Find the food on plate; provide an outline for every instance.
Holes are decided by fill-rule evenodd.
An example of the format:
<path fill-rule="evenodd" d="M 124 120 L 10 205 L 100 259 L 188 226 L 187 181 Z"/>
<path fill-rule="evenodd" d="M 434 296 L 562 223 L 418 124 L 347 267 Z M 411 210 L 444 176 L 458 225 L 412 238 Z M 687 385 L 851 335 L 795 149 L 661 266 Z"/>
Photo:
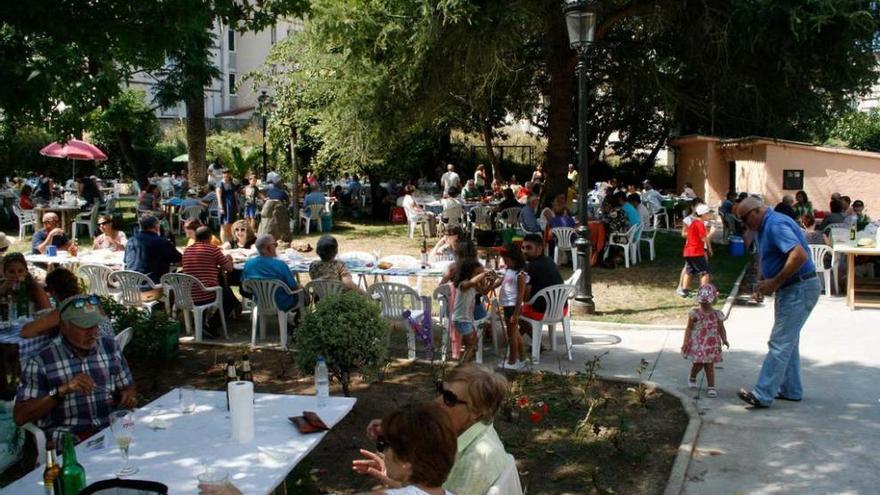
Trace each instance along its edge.
<path fill-rule="evenodd" d="M 383 261 L 378 263 L 378 268 L 383 269 L 383 270 L 391 268 L 393 265 L 392 263 L 385 261 Z"/>
<path fill-rule="evenodd" d="M 857 245 L 860 247 L 874 247 L 875 243 L 875 240 L 870 238 L 862 238 L 857 241 Z"/>

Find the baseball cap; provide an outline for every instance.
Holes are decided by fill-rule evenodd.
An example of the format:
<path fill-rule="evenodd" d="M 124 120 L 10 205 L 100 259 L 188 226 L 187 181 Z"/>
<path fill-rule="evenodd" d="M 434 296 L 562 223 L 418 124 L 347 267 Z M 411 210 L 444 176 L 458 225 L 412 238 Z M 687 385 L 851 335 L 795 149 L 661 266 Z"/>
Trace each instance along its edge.
<path fill-rule="evenodd" d="M 712 211 L 710 209 L 707 205 L 703 204 L 700 204 L 695 208 L 695 212 L 697 216 L 701 216 Z"/>
<path fill-rule="evenodd" d="M 716 299 L 718 295 L 718 292 L 715 286 L 711 284 L 707 284 L 700 287 L 697 292 L 696 299 L 698 303 L 713 303 Z"/>
<path fill-rule="evenodd" d="M 96 326 L 104 320 L 105 316 L 100 305 L 100 301 L 96 295 L 76 295 L 66 299 L 59 304 L 61 321 L 66 321 L 80 328 L 90 328 Z"/>

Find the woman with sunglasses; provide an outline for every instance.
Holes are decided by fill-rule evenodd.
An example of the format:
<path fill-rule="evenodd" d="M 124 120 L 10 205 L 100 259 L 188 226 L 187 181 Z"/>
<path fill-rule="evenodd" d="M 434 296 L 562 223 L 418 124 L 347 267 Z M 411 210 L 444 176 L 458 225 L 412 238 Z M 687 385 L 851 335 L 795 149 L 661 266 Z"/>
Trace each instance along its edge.
<path fill-rule="evenodd" d="M 114 228 L 113 220 L 111 217 L 102 215 L 98 219 L 97 225 L 102 233 L 94 239 L 93 249 L 107 249 L 113 251 L 124 251 L 127 240 L 125 233 Z"/>
<path fill-rule="evenodd" d="M 256 239 L 256 236 L 250 224 L 245 220 L 237 220 L 232 226 L 233 236 L 230 238 L 223 244 L 222 249 L 251 249 Z"/>
<path fill-rule="evenodd" d="M 449 418 L 453 430 L 457 436 L 457 450 L 454 463 L 442 487 L 458 495 L 484 495 L 502 473 L 508 462 L 508 456 L 493 426 L 493 420 L 508 392 L 508 384 L 505 378 L 481 365 L 470 363 L 452 369 L 437 386 L 439 394 L 438 402 Z M 372 476 L 390 487 L 399 487 L 403 484 L 390 477 L 386 468 L 387 461 L 381 455 L 364 450 L 360 451 L 367 458 L 353 461 L 353 469 L 358 473 Z M 367 426 L 367 435 L 375 441 L 387 438 L 385 421 L 375 419 Z"/>

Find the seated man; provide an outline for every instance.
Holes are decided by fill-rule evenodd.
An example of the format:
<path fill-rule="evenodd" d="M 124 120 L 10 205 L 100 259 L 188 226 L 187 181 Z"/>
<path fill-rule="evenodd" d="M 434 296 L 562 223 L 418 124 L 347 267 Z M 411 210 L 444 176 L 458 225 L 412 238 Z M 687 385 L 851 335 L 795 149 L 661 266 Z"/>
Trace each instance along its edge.
<path fill-rule="evenodd" d="M 207 288 L 220 286 L 220 272 L 230 272 L 233 268 L 233 262 L 231 257 L 226 255 L 215 245 L 210 241 L 214 237 L 209 227 L 200 225 L 195 231 L 195 243 L 185 249 L 182 259 L 182 272 L 198 279 Z M 237 311 L 240 303 L 229 288 L 225 286 L 222 295 L 222 303 L 225 313 Z M 197 305 L 205 304 L 214 300 L 214 293 L 204 291 L 198 288 L 194 287 L 191 295 L 193 302 Z"/>
<path fill-rule="evenodd" d="M 135 271 L 147 275 L 154 283 L 158 284 L 161 276 L 169 272 L 171 263 L 179 263 L 182 258 L 181 254 L 168 239 L 160 236 L 159 220 L 153 216 L 148 214 L 142 216 L 139 221 L 141 231 L 131 238 L 126 245 L 124 260 L 125 270 Z M 142 295 L 145 301 L 153 300 L 161 296 L 161 289 L 143 290 Z"/>
<path fill-rule="evenodd" d="M 326 197 L 324 193 L 320 190 L 320 186 L 317 184 L 312 184 L 309 189 L 310 192 L 305 196 L 303 204 L 307 214 L 309 213 L 308 207 L 312 205 L 318 205 L 323 206 L 325 205 Z"/>
<path fill-rule="evenodd" d="M 525 206 L 522 208 L 521 213 L 520 220 L 523 230 L 530 233 L 541 233 L 543 230 L 538 221 L 538 214 L 537 210 L 539 201 L 539 196 L 533 195 L 528 198 Z"/>
<path fill-rule="evenodd" d="M 524 238 L 522 246 L 524 256 L 527 262 L 526 269 L 528 280 L 523 300 L 528 301 L 541 290 L 550 286 L 564 283 L 557 266 L 552 259 L 544 254 L 544 244 L 541 234 L 527 234 Z M 521 315 L 538 320 L 543 319 L 543 314 L 546 309 L 546 302 L 542 297 L 532 305 L 524 302 Z"/>
<path fill-rule="evenodd" d="M 42 219 L 43 229 L 35 232 L 32 238 L 32 254 L 45 254 L 49 245 L 54 245 L 61 251 L 67 251 L 74 257 L 77 253 L 77 249 L 73 242 L 67 238 L 64 231 L 60 226 L 60 220 L 56 213 L 49 212 L 44 214 Z"/>
<path fill-rule="evenodd" d="M 482 194 L 481 190 L 477 188 L 473 179 L 469 179 L 466 183 L 462 190 L 462 196 L 465 201 L 474 200 L 478 200 L 481 198 Z"/>
<path fill-rule="evenodd" d="M 242 280 L 256 279 L 257 280 L 276 279 L 287 285 L 292 290 L 298 289 L 297 283 L 292 275 L 289 267 L 282 261 L 276 258 L 277 254 L 277 243 L 272 235 L 264 234 L 258 236 L 254 244 L 259 256 L 251 258 L 245 263 L 242 274 Z M 284 293 L 280 290 L 275 293 L 276 306 L 283 311 L 289 310 L 297 304 L 297 296 Z"/>
<path fill-rule="evenodd" d="M 98 326 L 105 318 L 98 301 L 92 296 L 75 296 L 64 300 L 59 306 L 60 322 L 60 335 L 27 362 L 23 372 L 14 410 L 14 419 L 18 425 L 33 422 L 46 431 L 48 437 L 58 443 L 63 432 L 68 431 L 83 439 L 109 425 L 109 416 L 114 408 L 130 408 L 136 406 L 136 393 L 133 379 L 126 360 L 111 336 L 99 333 Z"/>

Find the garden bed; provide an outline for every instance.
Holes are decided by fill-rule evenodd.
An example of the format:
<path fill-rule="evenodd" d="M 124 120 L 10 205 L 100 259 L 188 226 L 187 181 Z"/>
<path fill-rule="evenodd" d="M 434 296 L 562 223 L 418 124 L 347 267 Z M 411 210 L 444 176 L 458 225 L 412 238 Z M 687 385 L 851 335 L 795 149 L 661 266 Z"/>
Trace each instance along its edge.
<path fill-rule="evenodd" d="M 619 382 L 599 380 L 589 373 L 563 376 L 538 373 L 509 374 L 513 391 L 509 402 L 496 421 L 496 428 L 509 451 L 516 457 L 524 488 L 530 494 L 593 493 L 662 493 L 687 422 L 687 417 L 679 401 L 674 397 Z M 395 361 L 388 367 L 383 382 L 367 384 L 358 379 L 353 382 L 352 395 L 359 400 L 354 409 L 297 468 L 288 479 L 290 494 L 354 493 L 372 489 L 374 484 L 350 471 L 350 461 L 358 455 L 358 449 L 373 447 L 364 434 L 365 424 L 398 406 L 415 401 L 434 399 L 433 380 L 442 375 L 444 367 L 420 362 Z M 200 388 L 221 389 L 223 382 L 222 364 L 228 356 L 240 357 L 247 347 L 194 346 L 183 344 L 178 358 L 170 363 L 132 359 L 131 364 L 141 396 L 138 403 L 144 404 L 173 388 L 187 384 Z M 276 350 L 259 350 L 251 353 L 257 392 L 313 394 L 311 379 L 302 377 L 293 367 L 292 355 Z M 589 420 L 582 423 L 591 405 L 594 409 Z"/>

